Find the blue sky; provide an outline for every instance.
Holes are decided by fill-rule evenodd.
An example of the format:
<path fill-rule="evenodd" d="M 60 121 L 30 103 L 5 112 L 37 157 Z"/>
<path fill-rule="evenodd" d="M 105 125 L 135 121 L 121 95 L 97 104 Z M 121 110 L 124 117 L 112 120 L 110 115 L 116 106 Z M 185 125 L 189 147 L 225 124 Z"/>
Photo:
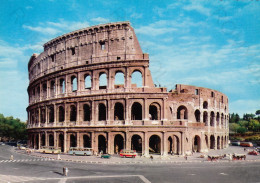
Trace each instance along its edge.
<path fill-rule="evenodd" d="M 229 97 L 230 113 L 253 113 L 260 108 L 260 1 L 254 0 L 244 0 L 186 1 L 182 0 L 176 1 L 155 1 L 150 0 L 144 1 L 135 0 L 121 1 L 115 1 L 63 0 L 2 0 L 0 4 L 0 112 L 7 116 L 20 117 L 24 122 L 27 118 L 26 109 L 28 105 L 28 96 L 27 91 L 28 81 L 27 66 L 30 56 L 34 53 L 43 52 L 42 45 L 49 40 L 65 33 L 82 28 L 103 23 L 122 21 L 130 21 L 135 30 L 143 51 L 150 54 L 150 69 L 155 83 L 166 87 L 170 90 L 174 88 L 176 84 L 187 84 L 215 89 L 224 93 Z"/>

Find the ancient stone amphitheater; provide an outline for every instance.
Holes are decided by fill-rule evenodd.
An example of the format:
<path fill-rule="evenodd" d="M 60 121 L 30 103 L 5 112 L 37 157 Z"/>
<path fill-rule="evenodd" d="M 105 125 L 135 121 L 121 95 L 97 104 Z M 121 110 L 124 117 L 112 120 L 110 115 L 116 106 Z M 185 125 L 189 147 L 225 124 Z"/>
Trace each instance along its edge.
<path fill-rule="evenodd" d="M 156 86 L 153 82 L 151 73 L 149 69 L 149 54 L 143 53 L 134 31 L 129 22 L 118 22 L 94 26 L 78 30 L 58 37 L 44 44 L 44 51 L 40 54 L 33 54 L 28 63 L 29 79 L 28 95 L 29 93 L 28 120 L 29 146 L 37 149 L 46 146 L 60 147 L 64 153 L 71 147 L 92 147 L 95 152 L 103 151 L 105 153 L 116 154 L 122 149 L 133 149 L 145 156 L 152 154 L 166 155 L 170 153 L 182 155 L 193 152 L 206 152 L 210 149 L 221 149 L 227 147 L 228 143 L 228 98 L 223 93 L 207 88 L 177 84 L 175 89 L 168 92 L 166 88 Z"/>

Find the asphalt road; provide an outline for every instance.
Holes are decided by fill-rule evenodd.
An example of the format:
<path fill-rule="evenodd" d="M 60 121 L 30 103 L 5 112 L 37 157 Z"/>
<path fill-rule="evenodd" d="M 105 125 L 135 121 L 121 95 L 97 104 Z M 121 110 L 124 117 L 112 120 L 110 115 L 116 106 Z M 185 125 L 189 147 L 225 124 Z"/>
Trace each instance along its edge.
<path fill-rule="evenodd" d="M 13 147 L 8 146 L 0 146 L 0 183 L 9 182 L 23 182 L 38 183 L 42 182 L 52 183 L 57 182 L 61 183 L 84 182 L 97 183 L 95 182 L 128 183 L 146 183 L 150 182 L 155 183 L 202 183 L 206 182 L 215 183 L 260 183 L 260 162 L 246 162 L 242 161 L 230 162 L 213 162 L 191 163 L 152 164 L 124 164 L 120 165 L 104 164 L 91 164 L 67 162 L 36 158 L 29 156 L 15 153 Z M 62 171 L 64 166 L 69 168 L 68 177 L 63 176 Z M 14 158 L 13 162 L 9 160 L 12 154 Z"/>

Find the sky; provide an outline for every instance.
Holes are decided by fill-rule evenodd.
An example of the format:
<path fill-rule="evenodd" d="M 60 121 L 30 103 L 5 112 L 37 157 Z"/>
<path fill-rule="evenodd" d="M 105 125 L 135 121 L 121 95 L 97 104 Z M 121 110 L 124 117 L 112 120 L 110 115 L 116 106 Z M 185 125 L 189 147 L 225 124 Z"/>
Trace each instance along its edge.
<path fill-rule="evenodd" d="M 162 0 L 158 1 L 154 0 L 116 0 L 110 1 L 94 0 L 0 0 L 0 113 L 27 121 L 26 108 L 28 104 L 28 96 L 27 91 L 28 83 L 28 62 L 32 53 L 41 53 L 43 49 L 42 45 L 49 40 L 66 33 L 89 26 L 112 22 L 129 21 L 134 29 L 144 53 L 149 53 L 150 59 L 150 68 L 154 83 L 168 88 L 168 90 L 174 89 L 176 84 L 186 84 L 215 89 L 227 95 L 229 99 L 229 113 L 237 113 L 241 116 L 245 113 L 253 113 L 260 108 L 260 0 L 218 0 L 210 1 Z"/>

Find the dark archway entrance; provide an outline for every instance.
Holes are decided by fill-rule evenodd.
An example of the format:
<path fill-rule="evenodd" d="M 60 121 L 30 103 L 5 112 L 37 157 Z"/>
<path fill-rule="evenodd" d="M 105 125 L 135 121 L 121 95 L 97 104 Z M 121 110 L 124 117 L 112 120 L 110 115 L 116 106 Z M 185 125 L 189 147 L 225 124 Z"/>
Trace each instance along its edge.
<path fill-rule="evenodd" d="M 168 153 L 173 153 L 173 142 L 172 137 L 169 137 L 168 140 Z"/>
<path fill-rule="evenodd" d="M 70 137 L 70 147 L 77 147 L 77 140 L 75 135 L 73 134 L 71 134 Z"/>
<path fill-rule="evenodd" d="M 131 112 L 132 116 L 131 114 L 131 120 L 142 120 L 142 105 L 140 103 L 136 102 L 132 105 Z"/>
<path fill-rule="evenodd" d="M 194 138 L 193 148 L 193 152 L 200 152 L 201 150 L 201 144 L 200 137 L 196 135 Z"/>
<path fill-rule="evenodd" d="M 206 134 L 205 137 L 206 147 L 209 148 L 208 140 L 208 136 Z"/>
<path fill-rule="evenodd" d="M 137 153 L 142 153 L 142 140 L 140 136 L 138 135 L 133 135 L 131 141 L 131 148 L 132 150 L 136 150 Z"/>
<path fill-rule="evenodd" d="M 36 149 L 39 149 L 39 135 L 37 133 L 36 138 Z"/>
<path fill-rule="evenodd" d="M 217 149 L 220 149 L 220 137 L 218 135 L 217 140 Z"/>
<path fill-rule="evenodd" d="M 116 103 L 114 109 L 114 120 L 124 120 L 124 108 L 123 104 L 120 103 Z"/>
<path fill-rule="evenodd" d="M 102 150 L 103 154 L 106 153 L 106 139 L 103 135 L 99 135 L 98 138 L 98 152 L 101 152 Z"/>
<path fill-rule="evenodd" d="M 174 154 L 179 155 L 180 153 L 180 143 L 179 138 L 175 135 L 174 134 L 172 141 L 173 139 L 172 143 L 173 142 L 172 146 L 172 150 Z"/>
<path fill-rule="evenodd" d="M 212 134 L 210 137 L 210 149 L 214 149 L 215 147 L 215 138 Z"/>
<path fill-rule="evenodd" d="M 50 134 L 49 137 L 49 146 L 54 146 L 54 138 L 52 134 Z"/>
<path fill-rule="evenodd" d="M 42 134 L 41 139 L 41 147 L 46 146 L 45 141 L 45 134 Z"/>
<path fill-rule="evenodd" d="M 124 138 L 121 136 L 123 135 L 117 134 L 114 139 L 114 153 L 117 154 L 124 148 Z"/>
<path fill-rule="evenodd" d="M 83 146 L 86 147 L 91 148 L 91 140 L 89 136 L 88 135 L 84 135 L 83 138 Z"/>
<path fill-rule="evenodd" d="M 152 154 L 160 154 L 161 152 L 161 140 L 159 136 L 157 135 L 152 135 L 149 140 L 149 153 Z"/>
<path fill-rule="evenodd" d="M 106 119 L 106 106 L 102 103 L 100 103 L 99 106 L 99 114 L 98 112 L 99 116 L 98 114 L 98 120 L 101 121 L 107 120 Z"/>
<path fill-rule="evenodd" d="M 58 146 L 61 150 L 61 152 L 64 152 L 64 135 L 63 134 L 59 134 L 59 142 Z"/>

